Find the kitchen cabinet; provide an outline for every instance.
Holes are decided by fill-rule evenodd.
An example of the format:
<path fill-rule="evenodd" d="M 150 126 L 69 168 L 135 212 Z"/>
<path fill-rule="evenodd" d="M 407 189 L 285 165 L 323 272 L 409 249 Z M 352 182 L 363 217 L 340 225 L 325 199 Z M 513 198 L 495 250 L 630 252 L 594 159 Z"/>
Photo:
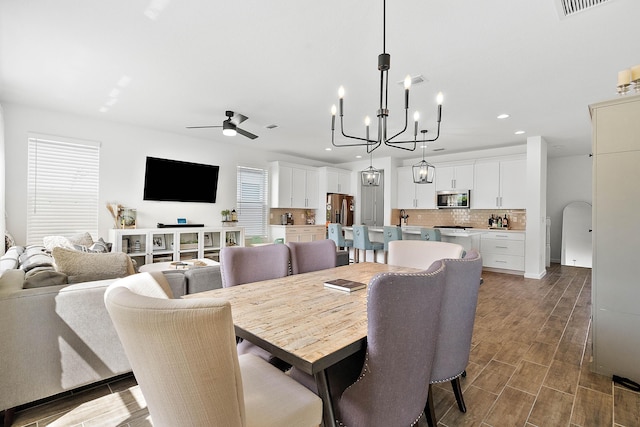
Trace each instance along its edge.
<path fill-rule="evenodd" d="M 244 246 L 244 227 L 187 227 L 171 228 L 167 227 L 154 229 L 109 229 L 109 240 L 112 244 L 112 252 L 125 252 L 140 266 L 146 264 L 161 262 L 183 261 L 193 259 L 209 258 L 218 261 L 221 248 L 228 246 Z"/>
<path fill-rule="evenodd" d="M 316 209 L 318 206 L 318 199 L 319 195 L 318 190 L 318 173 L 316 168 L 308 167 L 300 165 L 286 164 L 279 162 L 273 162 L 270 167 L 271 183 L 271 208 L 299 208 Z"/>
<path fill-rule="evenodd" d="M 337 169 L 331 168 L 322 168 L 325 170 L 326 178 L 326 193 L 332 193 L 351 194 L 351 171 Z"/>
<path fill-rule="evenodd" d="M 524 209 L 526 206 L 526 159 L 519 158 L 517 159 L 508 159 L 498 161 L 476 162 L 475 167 L 474 190 L 471 195 L 471 207 L 474 209 L 492 209 L 496 208 L 507 209 Z"/>
<path fill-rule="evenodd" d="M 525 260 L 525 232 L 501 231 L 489 231 L 481 235 L 481 252 L 483 260 L 483 266 L 488 267 L 511 270 L 520 271 L 524 272 Z"/>
<path fill-rule="evenodd" d="M 469 165 L 445 166 L 436 166 L 435 185 L 436 191 L 443 191 L 457 189 L 469 190 L 474 189 L 474 164 L 467 164 Z"/>
<path fill-rule="evenodd" d="M 326 229 L 324 225 L 312 225 L 298 226 L 284 225 L 286 226 L 278 225 L 271 225 L 271 239 L 274 240 L 280 238 L 284 239 L 284 243 L 291 242 L 307 242 L 326 239 Z"/>
<path fill-rule="evenodd" d="M 640 287 L 637 280 L 640 275 L 640 264 L 637 260 L 634 236 L 640 233 L 637 204 L 640 194 L 640 187 L 634 183 L 640 182 L 640 143 L 640 95 L 627 95 L 613 100 L 591 105 L 593 148 L 593 168 L 592 231 L 593 237 L 592 290 L 592 336 L 593 362 L 590 368 L 598 373 L 609 377 L 613 374 L 638 381 L 640 377 L 640 310 Z"/>
<path fill-rule="evenodd" d="M 397 170 L 397 195 L 396 208 L 401 209 L 413 208 L 426 209 L 436 209 L 435 184 L 417 184 L 413 183 L 413 179 L 412 166 L 407 167 L 399 167 Z"/>

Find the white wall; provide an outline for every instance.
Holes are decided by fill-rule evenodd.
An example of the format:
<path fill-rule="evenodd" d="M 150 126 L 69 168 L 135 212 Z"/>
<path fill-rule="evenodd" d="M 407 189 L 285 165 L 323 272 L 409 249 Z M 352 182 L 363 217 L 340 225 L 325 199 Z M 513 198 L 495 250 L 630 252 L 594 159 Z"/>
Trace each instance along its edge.
<path fill-rule="evenodd" d="M 547 214 L 551 219 L 551 261 L 559 263 L 561 258 L 562 228 L 562 211 L 567 204 L 576 201 L 584 201 L 592 204 L 592 158 L 587 155 L 579 156 L 553 157 L 548 160 L 547 191 Z"/>
<path fill-rule="evenodd" d="M 6 179 L 7 183 L 6 196 L 7 228 L 15 237 L 18 243 L 26 243 L 27 137 L 30 132 L 97 141 L 101 142 L 100 167 L 99 236 L 106 238 L 113 221 L 106 208 L 106 202 L 113 202 L 137 209 L 139 228 L 155 227 L 158 222 L 175 223 L 177 217 L 186 217 L 189 222 L 215 226 L 220 225 L 220 210 L 234 208 L 236 203 L 236 166 L 241 165 L 264 167 L 271 161 L 280 160 L 315 165 L 311 161 L 264 151 L 257 148 L 259 142 L 242 143 L 236 138 L 228 138 L 212 133 L 211 140 L 200 139 L 123 124 L 4 103 Z M 146 155 L 200 163 L 220 165 L 220 172 L 216 204 L 142 201 Z M 167 180 L 180 181 L 180 177 L 168 175 Z M 186 187 L 200 184 L 192 182 L 183 182 Z"/>

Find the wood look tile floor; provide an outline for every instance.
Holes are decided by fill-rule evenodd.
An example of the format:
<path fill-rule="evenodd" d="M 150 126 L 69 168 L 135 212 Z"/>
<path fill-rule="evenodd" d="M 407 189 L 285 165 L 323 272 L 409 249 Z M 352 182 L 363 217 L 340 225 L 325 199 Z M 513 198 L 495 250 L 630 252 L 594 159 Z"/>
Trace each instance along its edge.
<path fill-rule="evenodd" d="M 553 265 L 542 280 L 525 279 L 520 276 L 485 271 L 479 297 L 470 361 L 462 386 L 467 409 L 466 413 L 459 412 L 449 382 L 434 387 L 434 402 L 439 426 L 451 427 L 466 426 L 495 427 L 511 426 L 533 427 L 554 426 L 587 427 L 593 426 L 640 427 L 640 394 L 613 384 L 610 378 L 590 372 L 591 346 L 589 336 L 591 301 L 591 269 Z M 127 377 L 52 401 L 18 411 L 15 415 L 13 426 L 41 427 L 48 426 L 152 426 L 143 396 L 133 377 Z"/>

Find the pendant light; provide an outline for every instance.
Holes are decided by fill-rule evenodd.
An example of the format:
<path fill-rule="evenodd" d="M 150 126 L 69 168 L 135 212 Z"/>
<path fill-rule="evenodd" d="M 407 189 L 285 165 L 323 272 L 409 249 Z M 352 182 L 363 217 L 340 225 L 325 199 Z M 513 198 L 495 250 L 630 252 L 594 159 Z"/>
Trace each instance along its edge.
<path fill-rule="evenodd" d="M 422 160 L 418 163 L 412 166 L 413 178 L 413 182 L 419 184 L 429 184 L 433 182 L 435 175 L 435 166 L 429 163 L 425 159 L 426 137 L 427 130 L 420 130 L 423 136 L 422 149 Z"/>
<path fill-rule="evenodd" d="M 370 166 L 361 172 L 361 182 L 362 186 L 380 186 L 380 172 L 372 166 L 372 152 L 370 152 Z"/>

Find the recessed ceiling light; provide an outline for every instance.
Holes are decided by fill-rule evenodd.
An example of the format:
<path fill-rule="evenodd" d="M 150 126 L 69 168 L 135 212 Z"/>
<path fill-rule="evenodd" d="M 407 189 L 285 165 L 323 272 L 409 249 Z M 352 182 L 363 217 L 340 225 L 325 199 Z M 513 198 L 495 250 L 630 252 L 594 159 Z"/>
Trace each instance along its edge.
<path fill-rule="evenodd" d="M 509 117 L 511 115 L 507 114 L 501 114 L 496 117 L 499 119 L 505 119 Z"/>
<path fill-rule="evenodd" d="M 359 159 L 363 157 L 361 155 L 357 155 L 356 158 Z"/>
<path fill-rule="evenodd" d="M 517 135 L 520 135 L 525 133 L 526 132 L 522 130 L 519 130 L 515 131 L 516 136 Z"/>
<path fill-rule="evenodd" d="M 324 149 L 326 150 L 324 151 L 332 151 L 332 148 L 328 147 Z"/>

